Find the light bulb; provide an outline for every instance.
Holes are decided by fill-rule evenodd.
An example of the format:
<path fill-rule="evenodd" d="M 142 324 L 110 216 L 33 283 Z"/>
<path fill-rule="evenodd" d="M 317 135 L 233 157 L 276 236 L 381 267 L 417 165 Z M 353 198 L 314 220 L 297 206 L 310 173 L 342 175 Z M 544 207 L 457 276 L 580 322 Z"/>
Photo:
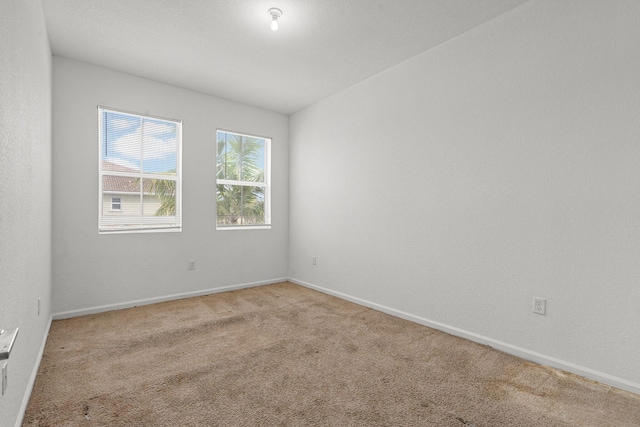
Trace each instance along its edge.
<path fill-rule="evenodd" d="M 278 23 L 278 19 L 282 16 L 282 12 L 280 9 L 276 8 L 270 8 L 267 13 L 271 16 L 272 20 L 271 25 L 271 29 L 274 31 L 278 30 L 279 25 Z"/>

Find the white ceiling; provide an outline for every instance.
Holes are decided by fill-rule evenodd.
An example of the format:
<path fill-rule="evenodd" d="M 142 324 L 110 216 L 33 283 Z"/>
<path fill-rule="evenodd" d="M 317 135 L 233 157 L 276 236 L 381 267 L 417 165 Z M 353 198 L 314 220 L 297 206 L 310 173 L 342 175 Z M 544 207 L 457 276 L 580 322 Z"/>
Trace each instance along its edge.
<path fill-rule="evenodd" d="M 514 8 L 528 0 L 42 0 L 53 54 L 87 62 L 227 99 L 283 113 L 289 114 L 446 41 Z M 278 6 L 283 12 L 278 32 L 271 31 L 267 9 Z"/>

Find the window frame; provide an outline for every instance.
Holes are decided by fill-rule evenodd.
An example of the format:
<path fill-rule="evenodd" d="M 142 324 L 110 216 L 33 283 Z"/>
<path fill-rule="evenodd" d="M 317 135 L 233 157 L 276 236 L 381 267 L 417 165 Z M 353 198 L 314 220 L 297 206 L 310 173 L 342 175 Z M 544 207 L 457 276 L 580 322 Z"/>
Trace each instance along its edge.
<path fill-rule="evenodd" d="M 272 138 L 270 137 L 230 130 L 217 127 L 215 136 L 216 178 L 216 195 L 218 185 L 237 185 L 247 187 L 264 187 L 264 224 L 258 224 L 240 225 L 236 224 L 230 225 L 218 224 L 217 195 L 216 202 L 215 219 L 217 231 L 240 230 L 264 230 L 271 229 L 272 225 L 271 208 L 271 197 L 272 193 L 271 184 L 271 156 Z M 246 181 L 219 179 L 217 177 L 218 151 L 217 153 L 218 135 L 221 132 L 236 135 L 242 137 L 254 138 L 263 140 L 265 144 L 264 151 L 264 184 L 254 182 Z"/>
<path fill-rule="evenodd" d="M 140 113 L 99 105 L 97 106 L 98 118 L 98 179 L 99 183 L 98 196 L 98 234 L 147 233 L 170 232 L 182 232 L 182 120 L 159 116 Z M 104 170 L 103 165 L 103 116 L 104 112 L 110 112 L 140 118 L 141 120 L 148 119 L 155 121 L 170 122 L 176 126 L 176 170 L 175 177 L 157 173 L 146 173 L 140 170 L 136 173 Z M 112 224 L 131 225 L 130 228 L 122 228 L 108 229 L 104 228 L 104 196 L 109 194 L 113 200 L 113 192 L 103 190 L 104 176 L 138 177 L 144 179 L 153 179 L 175 181 L 175 207 L 176 215 L 168 217 L 146 217 L 142 215 L 133 218 L 144 218 L 144 226 L 137 221 L 128 221 L 129 216 L 117 216 L 111 219 Z M 140 192 L 141 208 L 143 210 L 145 192 L 143 187 Z M 167 218 L 175 218 L 174 225 L 167 225 Z M 122 212 L 123 196 L 114 196 L 121 199 L 121 210 L 116 212 Z"/>

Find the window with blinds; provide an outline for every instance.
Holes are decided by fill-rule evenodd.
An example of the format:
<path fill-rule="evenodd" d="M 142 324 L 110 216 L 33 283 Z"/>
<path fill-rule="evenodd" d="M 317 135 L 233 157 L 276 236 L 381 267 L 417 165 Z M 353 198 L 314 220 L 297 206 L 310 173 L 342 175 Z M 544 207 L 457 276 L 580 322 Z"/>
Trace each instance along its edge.
<path fill-rule="evenodd" d="M 153 117 L 98 107 L 99 119 L 99 233 L 155 231 L 181 231 L 181 122 L 164 118 Z"/>

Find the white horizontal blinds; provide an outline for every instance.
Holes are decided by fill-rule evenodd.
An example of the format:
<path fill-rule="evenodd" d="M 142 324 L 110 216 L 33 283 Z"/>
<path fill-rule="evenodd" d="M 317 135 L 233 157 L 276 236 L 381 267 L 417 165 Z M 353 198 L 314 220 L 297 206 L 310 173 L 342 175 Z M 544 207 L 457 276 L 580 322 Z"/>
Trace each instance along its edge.
<path fill-rule="evenodd" d="M 180 189 L 180 154 L 181 123 L 174 121 L 99 108 L 100 130 L 100 204 L 99 231 L 104 232 L 164 229 L 177 229 L 181 228 Z M 111 201 L 115 197 L 120 198 L 120 210 L 111 209 Z"/>
<path fill-rule="evenodd" d="M 266 225 L 270 223 L 269 183 L 268 158 L 270 140 L 263 138 L 221 131 L 217 131 L 217 226 L 245 226 Z"/>

